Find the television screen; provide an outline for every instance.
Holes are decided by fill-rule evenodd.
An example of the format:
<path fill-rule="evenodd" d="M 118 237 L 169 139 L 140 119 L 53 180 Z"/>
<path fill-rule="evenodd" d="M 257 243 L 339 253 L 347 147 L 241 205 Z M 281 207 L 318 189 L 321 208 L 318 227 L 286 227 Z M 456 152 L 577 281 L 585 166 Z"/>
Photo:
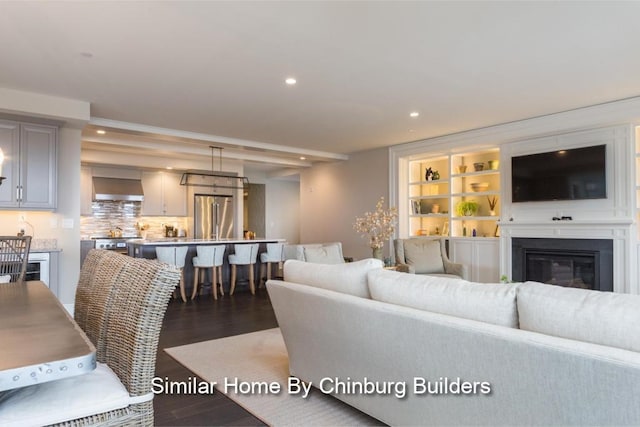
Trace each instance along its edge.
<path fill-rule="evenodd" d="M 595 146 L 512 157 L 512 202 L 568 200 L 597 199 L 606 198 L 606 145 Z"/>

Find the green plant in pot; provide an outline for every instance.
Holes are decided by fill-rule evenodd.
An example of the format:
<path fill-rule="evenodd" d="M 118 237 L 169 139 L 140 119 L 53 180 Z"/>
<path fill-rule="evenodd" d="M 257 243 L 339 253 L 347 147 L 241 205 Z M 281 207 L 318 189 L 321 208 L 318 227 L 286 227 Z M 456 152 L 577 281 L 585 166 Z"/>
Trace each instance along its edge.
<path fill-rule="evenodd" d="M 456 214 L 459 216 L 472 216 L 476 214 L 479 206 L 477 202 L 472 200 L 466 201 L 460 201 L 456 206 Z"/>

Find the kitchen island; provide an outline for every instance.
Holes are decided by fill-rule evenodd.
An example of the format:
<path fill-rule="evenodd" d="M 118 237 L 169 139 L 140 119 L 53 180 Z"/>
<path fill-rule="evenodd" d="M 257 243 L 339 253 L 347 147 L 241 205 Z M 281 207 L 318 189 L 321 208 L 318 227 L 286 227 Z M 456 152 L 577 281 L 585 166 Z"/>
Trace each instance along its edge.
<path fill-rule="evenodd" d="M 283 243 L 287 240 L 278 238 L 272 239 L 261 238 L 251 239 L 208 239 L 176 238 L 171 238 L 136 239 L 127 241 L 127 250 L 129 256 L 141 258 L 156 259 L 156 247 L 163 246 L 188 246 L 184 269 L 183 271 L 185 284 L 185 288 L 187 296 L 191 295 L 194 279 L 194 272 L 192 260 L 194 256 L 197 256 L 197 245 L 225 245 L 224 263 L 222 267 L 222 275 L 221 282 L 227 294 L 230 286 L 230 270 L 228 260 L 228 255 L 234 253 L 235 244 L 250 244 L 259 243 L 259 249 L 254 274 L 256 286 L 257 288 L 260 282 L 259 269 L 260 259 L 260 253 L 265 252 L 268 243 Z M 248 289 L 248 270 L 245 268 L 239 268 L 236 284 L 236 291 L 241 290 Z M 208 269 L 206 283 L 211 283 L 210 271 Z"/>

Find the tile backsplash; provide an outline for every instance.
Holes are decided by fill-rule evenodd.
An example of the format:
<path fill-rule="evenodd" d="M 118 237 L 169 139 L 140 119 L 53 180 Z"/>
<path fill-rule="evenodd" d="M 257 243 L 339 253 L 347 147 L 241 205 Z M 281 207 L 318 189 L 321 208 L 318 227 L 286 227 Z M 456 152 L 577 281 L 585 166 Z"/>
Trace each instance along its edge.
<path fill-rule="evenodd" d="M 92 216 L 81 216 L 80 229 L 82 238 L 85 239 L 95 236 L 108 236 L 110 231 L 120 226 L 124 237 L 134 237 L 146 234 L 146 238 L 157 238 L 164 237 L 164 225 L 173 225 L 174 227 L 187 229 L 187 217 L 175 217 L 141 216 L 141 202 L 127 201 L 94 201 L 92 204 Z M 138 230 L 137 224 L 147 224 L 148 228 L 145 233 Z"/>

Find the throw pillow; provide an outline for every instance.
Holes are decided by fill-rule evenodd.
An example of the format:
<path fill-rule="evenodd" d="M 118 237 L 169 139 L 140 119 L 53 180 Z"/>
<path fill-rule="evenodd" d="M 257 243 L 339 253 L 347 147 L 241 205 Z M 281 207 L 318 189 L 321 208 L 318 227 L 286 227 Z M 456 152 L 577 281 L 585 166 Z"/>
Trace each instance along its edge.
<path fill-rule="evenodd" d="M 372 258 L 350 263 L 334 264 L 317 264 L 295 260 L 287 260 L 284 265 L 284 281 L 291 282 L 322 288 L 365 298 L 370 298 L 369 291 L 367 284 L 367 272 L 374 269 L 382 270 L 383 266 L 382 261 Z"/>
<path fill-rule="evenodd" d="M 368 278 L 369 288 L 372 299 L 384 302 L 467 319 L 475 320 L 507 327 L 518 328 L 518 316 L 516 304 L 516 289 L 519 284 L 491 284 L 470 282 L 460 279 L 423 275 L 419 276 L 391 271 L 381 270 L 368 272 Z"/>
<path fill-rule="evenodd" d="M 404 242 L 404 253 L 406 264 L 413 266 L 416 274 L 443 273 L 445 272 L 441 253 L 440 240 L 418 239 L 409 239 Z"/>
<path fill-rule="evenodd" d="M 517 289 L 517 304 L 520 321 L 520 328 L 536 332 L 639 352 L 640 348 L 640 295 L 635 295 L 570 288 L 533 282 L 526 282 Z"/>
<path fill-rule="evenodd" d="M 312 263 L 331 264 L 336 264 L 345 263 L 339 245 L 333 244 L 316 247 L 305 247 L 304 252 L 305 260 Z"/>

